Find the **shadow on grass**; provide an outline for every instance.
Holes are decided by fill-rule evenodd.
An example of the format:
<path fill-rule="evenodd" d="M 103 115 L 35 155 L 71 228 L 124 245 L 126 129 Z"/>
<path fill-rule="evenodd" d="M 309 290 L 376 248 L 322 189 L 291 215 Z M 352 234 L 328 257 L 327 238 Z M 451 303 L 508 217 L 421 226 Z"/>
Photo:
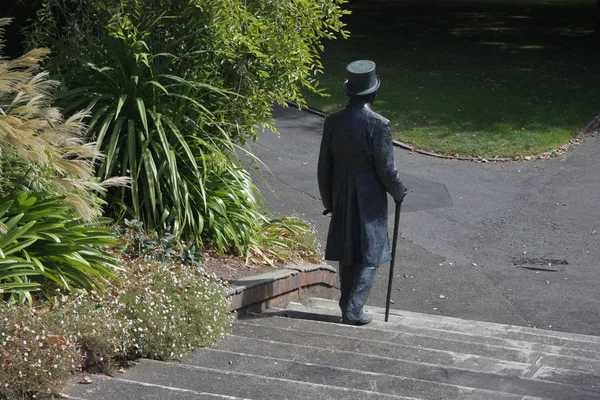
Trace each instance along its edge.
<path fill-rule="evenodd" d="M 323 59 L 326 72 L 320 83 L 333 96 L 326 98 L 310 98 L 310 104 L 329 112 L 342 108 L 346 101 L 340 85 L 346 78 L 345 66 L 353 60 L 364 58 L 375 60 L 382 83 L 374 109 L 390 119 L 397 138 L 417 146 L 450 154 L 493 156 L 509 156 L 537 153 L 555 148 L 569 140 L 600 111 L 600 97 L 596 94 L 600 86 L 600 38 L 594 37 L 596 1 L 519 1 L 483 0 L 462 1 L 354 0 L 348 4 L 353 13 L 345 19 L 352 36 L 349 40 L 338 40 L 326 43 Z"/>

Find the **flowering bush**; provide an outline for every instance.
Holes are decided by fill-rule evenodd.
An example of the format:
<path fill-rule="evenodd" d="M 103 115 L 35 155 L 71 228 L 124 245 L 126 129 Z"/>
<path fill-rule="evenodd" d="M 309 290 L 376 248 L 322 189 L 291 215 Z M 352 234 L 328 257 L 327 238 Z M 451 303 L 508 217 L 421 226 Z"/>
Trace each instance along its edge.
<path fill-rule="evenodd" d="M 222 290 L 207 279 L 199 279 L 200 272 L 187 266 L 175 264 L 164 266 L 149 263 L 144 265 L 133 266 L 135 279 L 130 279 L 121 290 L 120 297 L 127 306 L 122 311 L 126 320 L 132 324 L 132 332 L 136 342 L 134 346 L 141 356 L 160 360 L 173 359 L 180 359 L 191 349 L 209 344 L 215 341 L 224 333 L 227 326 L 229 312 Z"/>
<path fill-rule="evenodd" d="M 13 399 L 28 397 L 33 394 L 42 395 L 50 395 L 59 391 L 64 381 L 79 364 L 81 358 L 75 344 L 71 342 L 59 331 L 49 330 L 46 326 L 46 314 L 43 310 L 35 311 L 26 307 L 19 307 L 0 301 L 0 398 Z"/>
<path fill-rule="evenodd" d="M 213 279 L 207 278 L 199 268 L 173 262 L 168 263 L 142 262 L 138 260 L 124 260 L 124 270 L 119 273 L 120 283 L 107 292 L 64 296 L 56 301 L 52 308 L 34 309 L 11 306 L 0 301 L 0 399 L 8 399 L 55 394 L 59 391 L 63 381 L 72 373 L 80 369 L 109 371 L 116 365 L 141 356 L 160 360 L 179 359 L 195 348 L 208 345 L 219 339 L 230 325 L 227 301 L 221 285 Z"/>

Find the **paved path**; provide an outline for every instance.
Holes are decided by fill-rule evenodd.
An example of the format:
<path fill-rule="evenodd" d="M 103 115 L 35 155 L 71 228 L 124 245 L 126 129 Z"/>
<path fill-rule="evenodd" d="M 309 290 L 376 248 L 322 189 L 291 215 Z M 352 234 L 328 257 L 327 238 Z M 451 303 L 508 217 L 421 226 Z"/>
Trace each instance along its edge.
<path fill-rule="evenodd" d="M 600 160 L 600 138 L 590 137 L 573 152 L 557 159 L 522 163 L 484 164 L 436 159 L 396 149 L 397 165 L 406 184 L 412 190 L 403 207 L 392 308 L 500 323 L 535 326 L 547 329 L 596 335 L 600 335 Z M 273 173 L 262 172 L 263 182 L 256 180 L 263 193 L 266 207 L 275 214 L 296 214 L 314 223 L 322 243 L 330 220 L 323 216 L 316 180 L 316 165 L 323 121 L 320 117 L 298 110 L 276 108 L 275 115 L 281 138 L 266 131 L 252 148 Z M 372 306 L 384 306 L 387 283 L 388 265 L 381 268 L 370 302 Z M 569 264 L 531 265 L 541 270 L 517 267 L 519 259 L 543 259 L 563 260 Z M 267 183 L 273 191 L 266 190 Z"/>

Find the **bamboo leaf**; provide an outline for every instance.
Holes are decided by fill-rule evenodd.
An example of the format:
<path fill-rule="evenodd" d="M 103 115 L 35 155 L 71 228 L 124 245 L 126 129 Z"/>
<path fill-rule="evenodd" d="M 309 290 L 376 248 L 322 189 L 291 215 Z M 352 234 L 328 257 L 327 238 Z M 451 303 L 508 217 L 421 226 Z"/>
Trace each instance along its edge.
<path fill-rule="evenodd" d="M 34 243 L 39 239 L 37 238 L 32 238 L 22 242 L 7 246 L 3 249 L 4 256 L 3 258 L 21 250 L 28 247 Z"/>
<path fill-rule="evenodd" d="M 35 223 L 35 221 L 31 221 L 24 225 L 14 229 L 10 229 L 8 233 L 0 237 L 0 248 L 4 249 L 8 244 L 17 239 L 26 233 Z"/>

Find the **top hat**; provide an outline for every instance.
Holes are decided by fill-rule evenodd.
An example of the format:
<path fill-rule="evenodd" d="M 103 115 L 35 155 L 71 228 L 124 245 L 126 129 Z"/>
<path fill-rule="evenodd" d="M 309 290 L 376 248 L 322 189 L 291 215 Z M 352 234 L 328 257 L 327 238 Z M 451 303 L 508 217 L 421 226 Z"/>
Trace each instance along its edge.
<path fill-rule="evenodd" d="M 380 81 L 375 72 L 375 62 L 368 60 L 359 60 L 351 63 L 347 66 L 348 78 L 343 84 L 343 88 L 346 94 L 350 96 L 358 96 L 370 94 L 376 91 L 380 85 Z"/>

